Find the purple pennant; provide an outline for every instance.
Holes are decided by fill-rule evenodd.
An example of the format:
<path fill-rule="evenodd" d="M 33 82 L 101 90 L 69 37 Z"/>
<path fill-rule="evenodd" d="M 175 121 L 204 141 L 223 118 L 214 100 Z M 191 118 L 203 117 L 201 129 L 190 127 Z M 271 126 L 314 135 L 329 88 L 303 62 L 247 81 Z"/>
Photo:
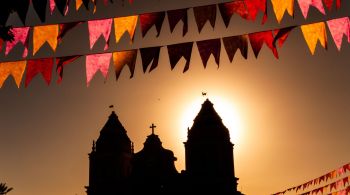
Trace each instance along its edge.
<path fill-rule="evenodd" d="M 230 61 L 231 62 L 232 62 L 236 52 L 239 49 L 242 55 L 246 60 L 248 56 L 248 36 L 246 35 L 238 35 L 240 36 L 236 36 L 224 37 L 223 40 L 224 46 L 225 48 Z"/>
<path fill-rule="evenodd" d="M 183 22 L 183 37 L 188 31 L 188 17 L 187 10 L 188 10 L 187 8 L 185 9 L 171 10 L 167 11 L 168 19 L 171 32 L 171 34 L 174 30 L 176 26 L 179 22 L 181 19 Z"/>
<path fill-rule="evenodd" d="M 150 72 L 155 69 L 158 65 L 160 51 L 160 47 L 150 47 L 148 48 L 141 48 L 140 51 L 142 60 L 142 64 L 144 73 L 145 73 L 147 69 L 151 62 L 152 62 L 152 64 L 149 71 Z"/>
<path fill-rule="evenodd" d="M 214 55 L 215 61 L 219 68 L 220 53 L 221 49 L 221 43 L 220 39 L 212 39 L 210 40 L 198 41 L 197 44 L 198 49 L 204 66 L 205 69 L 210 56 L 212 54 Z"/>
<path fill-rule="evenodd" d="M 143 38 L 151 28 L 154 24 L 155 25 L 157 32 L 157 37 L 159 36 L 162 25 L 164 20 L 165 14 L 165 12 L 155 12 L 153 13 L 149 13 L 141 14 L 140 17 L 140 21 L 142 34 Z"/>
<path fill-rule="evenodd" d="M 181 58 L 182 57 L 184 57 L 186 61 L 185 67 L 184 68 L 183 73 L 187 71 L 189 68 L 191 57 L 192 52 L 193 42 L 189 42 L 185 43 L 182 43 L 178 44 L 170 45 L 167 46 L 169 58 L 170 60 L 171 69 L 173 70 L 178 62 Z"/>
<path fill-rule="evenodd" d="M 41 22 L 45 22 L 46 18 L 46 12 L 47 0 L 32 0 L 33 7 L 34 9 L 38 15 L 41 21 Z"/>
<path fill-rule="evenodd" d="M 216 5 L 209 5 L 207 6 L 193 7 L 194 14 L 198 29 L 198 30 L 200 33 L 207 21 L 209 21 L 212 27 L 214 28 L 216 19 Z"/>

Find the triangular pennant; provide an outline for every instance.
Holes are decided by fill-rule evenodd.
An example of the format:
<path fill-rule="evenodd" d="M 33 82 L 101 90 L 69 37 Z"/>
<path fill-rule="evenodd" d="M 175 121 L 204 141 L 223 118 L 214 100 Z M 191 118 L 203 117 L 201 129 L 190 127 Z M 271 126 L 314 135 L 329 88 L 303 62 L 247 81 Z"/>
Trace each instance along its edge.
<path fill-rule="evenodd" d="M 339 51 L 341 48 L 341 47 L 343 36 L 344 35 L 346 36 L 349 43 L 350 43 L 350 22 L 349 17 L 345 17 L 341 18 L 330 20 L 327 21 L 327 24 L 332 36 L 335 43 Z"/>
<path fill-rule="evenodd" d="M 33 78 L 39 73 L 41 73 L 44 79 L 48 85 L 50 84 L 51 80 L 52 71 L 53 63 L 53 58 L 41 58 L 43 59 L 29 60 L 27 62 L 27 67 L 25 83 L 25 87 L 27 87 Z"/>
<path fill-rule="evenodd" d="M 182 43 L 178 44 L 170 45 L 167 46 L 169 58 L 170 60 L 171 70 L 173 70 L 178 62 L 183 56 L 186 61 L 186 63 L 183 72 L 186 72 L 189 68 L 191 57 L 192 52 L 193 42 L 188 42 L 186 43 Z"/>
<path fill-rule="evenodd" d="M 193 10 L 198 30 L 200 33 L 207 21 L 209 21 L 211 25 L 214 29 L 215 25 L 216 17 L 216 9 L 217 11 L 216 5 L 208 5 L 206 6 L 194 7 Z"/>
<path fill-rule="evenodd" d="M 151 28 L 154 24 L 155 25 L 157 32 L 157 37 L 159 36 L 164 19 L 165 15 L 165 12 L 156 12 L 152 13 L 148 13 L 142 14 L 140 16 L 140 21 L 142 34 L 143 38 Z"/>
<path fill-rule="evenodd" d="M 130 50 L 118 52 L 114 52 L 113 55 L 113 61 L 115 69 L 116 79 L 117 81 L 119 77 L 124 66 L 127 65 L 128 65 L 130 72 L 130 78 L 132 78 L 134 74 L 135 67 L 137 55 L 137 51 L 136 49 L 134 50 Z"/>
<path fill-rule="evenodd" d="M 151 47 L 147 48 L 141 48 L 140 51 L 142 61 L 143 71 L 145 73 L 147 69 L 151 62 L 152 62 L 152 64 L 149 71 L 150 72 L 155 69 L 158 65 L 160 51 L 160 47 Z"/>
<path fill-rule="evenodd" d="M 102 54 L 95 54 L 87 55 L 86 58 L 86 72 L 87 82 L 87 86 L 89 86 L 91 80 L 99 69 L 106 80 L 109 68 L 110 62 L 112 55 L 112 53 L 104 53 Z"/>
<path fill-rule="evenodd" d="M 131 16 L 114 18 L 114 29 L 115 33 L 116 43 L 118 43 L 125 32 L 128 32 L 129 34 L 130 40 L 132 41 L 134 40 L 134 36 L 137 23 L 138 17 L 136 14 L 135 16 Z"/>
<path fill-rule="evenodd" d="M 101 35 L 103 36 L 106 42 L 106 44 L 104 48 L 104 50 L 108 49 L 110 36 L 113 19 L 103 19 L 101 20 L 96 20 L 88 21 L 88 25 L 90 41 L 90 48 L 91 50 L 98 39 Z"/>
<path fill-rule="evenodd" d="M 31 0 L 33 5 L 34 10 L 35 10 L 39 17 L 41 21 L 41 22 L 45 22 L 46 16 L 46 12 L 47 0 Z"/>
<path fill-rule="evenodd" d="M 71 63 L 81 56 L 82 55 L 76 55 L 74 56 L 70 56 L 60 57 L 56 58 L 56 65 L 57 63 L 56 71 L 58 75 L 58 79 L 57 82 L 58 84 L 62 82 L 63 76 L 63 72 L 64 66 L 70 63 Z"/>
<path fill-rule="evenodd" d="M 336 0 L 336 8 L 339 9 L 340 9 L 341 5 L 341 0 Z"/>
<path fill-rule="evenodd" d="M 62 15 L 66 15 L 66 11 L 67 11 L 66 9 L 68 4 L 68 0 L 55 0 L 55 3 L 57 8 Z"/>
<path fill-rule="evenodd" d="M 17 61 L 13 62 L 4 62 L 0 63 L 0 88 L 1 88 L 3 84 L 10 74 L 11 75 L 14 79 L 18 88 L 19 88 L 25 69 L 26 65 L 26 61 Z"/>
<path fill-rule="evenodd" d="M 17 6 L 17 13 L 19 17 L 23 24 L 25 24 L 26 18 L 30 3 L 30 0 L 21 0 L 21 6 Z"/>
<path fill-rule="evenodd" d="M 309 48 L 312 55 L 314 54 L 318 40 L 325 49 L 327 49 L 327 39 L 325 27 L 325 23 L 323 22 L 318 22 L 320 23 L 315 23 L 306 25 L 302 25 L 301 28 L 303 34 L 307 44 Z"/>
<path fill-rule="evenodd" d="M 237 35 L 239 36 L 224 37 L 223 40 L 224 46 L 225 48 L 230 61 L 231 62 L 232 62 L 234 57 L 237 50 L 240 49 L 241 54 L 246 60 L 248 56 L 248 36 L 246 35 Z"/>
<path fill-rule="evenodd" d="M 83 3 L 83 0 L 76 0 L 76 10 L 79 10 Z"/>
<path fill-rule="evenodd" d="M 2 38 L 1 37 L 0 40 L 0 54 L 2 51 L 3 44 L 4 42 Z"/>
<path fill-rule="evenodd" d="M 179 22 L 181 19 L 183 23 L 183 37 L 188 31 L 188 17 L 187 10 L 189 9 L 185 8 L 187 9 L 183 9 L 171 10 L 167 11 L 168 19 L 171 33 L 173 32 L 176 26 Z"/>
<path fill-rule="evenodd" d="M 307 18 L 310 6 L 312 6 L 316 8 L 324 15 L 325 15 L 325 11 L 323 5 L 322 0 L 298 0 L 299 6 L 305 19 Z"/>
<path fill-rule="evenodd" d="M 328 9 L 330 11 L 331 11 L 333 4 L 333 0 L 323 0 L 323 2 Z"/>
<path fill-rule="evenodd" d="M 82 22 L 69 22 L 71 23 L 67 23 L 59 24 L 59 33 L 57 37 L 58 42 L 60 43 L 67 32 L 68 32 L 75 27 L 80 24 L 82 24 Z"/>
<path fill-rule="evenodd" d="M 275 37 L 273 41 L 273 44 L 276 45 L 276 41 L 278 41 L 279 45 L 279 47 L 282 47 L 284 43 L 288 37 L 290 33 L 296 26 L 290 26 L 292 27 L 288 27 L 276 30 L 275 31 L 276 36 Z"/>
<path fill-rule="evenodd" d="M 248 12 L 247 7 L 244 1 L 234 1 L 230 2 L 218 4 L 221 15 L 226 26 L 227 28 L 229 24 L 233 14 L 235 14 L 235 13 L 241 16 L 242 18 L 247 19 L 248 19 Z"/>
<path fill-rule="evenodd" d="M 214 56 L 216 64 L 219 66 L 220 55 L 221 49 L 221 40 L 219 39 L 213 39 L 209 40 L 199 41 L 195 42 L 197 43 L 198 50 L 200 54 L 204 68 L 206 68 L 207 64 L 208 61 L 211 54 Z"/>
<path fill-rule="evenodd" d="M 264 13 L 262 21 L 263 25 L 266 22 L 267 18 L 267 4 L 266 0 L 244 0 L 248 10 L 248 18 L 254 22 L 258 14 L 259 10 L 263 12 Z"/>
<path fill-rule="evenodd" d="M 50 14 L 52 15 L 56 6 L 55 0 L 49 0 L 49 4 Z"/>
<path fill-rule="evenodd" d="M 27 56 L 28 52 L 28 38 L 30 27 L 17 27 L 19 28 L 14 28 L 13 27 L 12 32 L 14 36 L 14 40 L 12 41 L 6 41 L 6 44 L 5 55 L 9 55 L 8 54 L 18 43 L 22 43 L 24 47 L 24 50 L 22 56 L 23 58 Z"/>
<path fill-rule="evenodd" d="M 262 31 L 264 32 L 251 33 L 247 36 L 249 36 L 250 43 L 251 45 L 256 58 L 257 58 L 264 43 L 271 49 L 275 57 L 278 59 L 278 55 L 277 48 L 274 46 L 273 41 L 274 41 L 273 32 L 271 31 Z"/>
<path fill-rule="evenodd" d="M 41 48 L 44 43 L 47 42 L 51 47 L 53 51 L 55 51 L 57 46 L 57 41 L 58 33 L 59 29 L 57 24 L 53 24 L 55 25 L 36 26 L 34 27 L 33 36 L 33 55 L 35 55 L 37 51 Z"/>
<path fill-rule="evenodd" d="M 271 1 L 276 18 L 278 22 L 279 23 L 280 23 L 282 19 L 285 12 L 286 11 L 287 11 L 289 15 L 293 17 L 294 15 L 294 0 L 271 0 Z"/>

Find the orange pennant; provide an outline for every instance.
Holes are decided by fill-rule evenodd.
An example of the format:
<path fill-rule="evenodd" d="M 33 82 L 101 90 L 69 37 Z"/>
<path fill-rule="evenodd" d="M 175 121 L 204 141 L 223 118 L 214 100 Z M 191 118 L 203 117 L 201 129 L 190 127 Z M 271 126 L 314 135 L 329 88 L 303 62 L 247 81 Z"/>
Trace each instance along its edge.
<path fill-rule="evenodd" d="M 325 49 L 327 49 L 327 38 L 326 34 L 325 23 L 323 22 L 318 22 L 320 23 L 315 23 L 306 25 L 302 25 L 301 28 L 303 34 L 307 44 L 313 56 L 314 54 L 318 40 Z"/>
<path fill-rule="evenodd" d="M 83 1 L 81 0 L 76 0 L 76 10 L 79 10 L 83 3 Z"/>
<path fill-rule="evenodd" d="M 59 27 L 56 23 L 55 25 L 36 26 L 34 27 L 33 38 L 33 55 L 35 55 L 38 50 L 42 47 L 45 42 L 47 42 L 55 52 L 57 45 L 57 39 L 59 32 Z"/>
<path fill-rule="evenodd" d="M 273 4 L 273 9 L 276 16 L 277 21 L 280 23 L 286 10 L 290 16 L 293 16 L 294 14 L 294 0 L 271 0 L 272 6 Z"/>
<path fill-rule="evenodd" d="M 119 77 L 124 66 L 127 65 L 129 66 L 130 74 L 130 78 L 132 78 L 134 74 L 135 65 L 137 56 L 137 50 L 135 49 L 136 50 L 131 50 L 118 52 L 114 52 L 113 55 L 113 61 L 115 69 L 116 77 L 117 81 Z"/>
<path fill-rule="evenodd" d="M 116 43 L 118 43 L 125 32 L 127 31 L 129 34 L 131 41 L 133 41 L 138 18 L 138 16 L 126 16 L 128 17 L 124 17 L 114 18 L 114 23 L 115 33 Z"/>
<path fill-rule="evenodd" d="M 18 61 L 14 62 L 6 62 L 0 63 L 0 88 L 1 88 L 3 84 L 10 74 L 11 75 L 14 79 L 18 88 L 19 88 L 23 75 L 26 65 L 26 61 Z"/>

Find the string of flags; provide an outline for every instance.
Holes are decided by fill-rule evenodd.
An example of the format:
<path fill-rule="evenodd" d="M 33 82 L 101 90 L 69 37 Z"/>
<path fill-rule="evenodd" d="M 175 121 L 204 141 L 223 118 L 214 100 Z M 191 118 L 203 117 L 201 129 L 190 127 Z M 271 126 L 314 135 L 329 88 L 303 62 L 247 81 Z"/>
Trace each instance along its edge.
<path fill-rule="evenodd" d="M 281 195 L 286 193 L 289 192 L 295 191 L 295 193 L 297 193 L 301 191 L 308 191 L 298 195 L 307 195 L 318 194 L 318 193 L 322 194 L 326 193 L 330 195 L 345 195 L 350 193 L 350 175 L 348 176 L 343 177 L 346 173 L 350 173 L 350 163 L 348 163 L 338 168 L 319 177 L 297 186 L 289 188 L 289 189 L 279 192 L 272 194 L 275 195 Z M 337 180 L 333 182 L 326 185 L 322 185 L 321 187 L 316 188 L 312 190 L 309 190 L 307 190 L 313 186 L 320 185 L 327 182 L 328 181 L 335 180 L 336 178 Z"/>
<path fill-rule="evenodd" d="M 87 55 L 77 55 L 57 57 L 47 58 L 22 60 L 14 62 L 0 62 L 0 88 L 10 75 L 14 77 L 18 88 L 23 77 L 25 66 L 27 69 L 25 83 L 26 88 L 34 76 L 41 73 L 47 83 L 50 85 L 52 68 L 56 60 L 57 72 L 59 76 L 58 83 L 62 82 L 64 66 L 74 61 L 80 57 L 85 57 L 86 63 L 87 86 L 89 86 L 91 80 L 99 69 L 106 79 L 110 63 L 112 58 L 115 70 L 116 79 L 118 79 L 124 66 L 128 66 L 130 71 L 130 78 L 133 77 L 136 64 L 137 55 L 139 50 L 142 61 L 142 66 L 144 73 L 149 69 L 150 72 L 157 68 L 159 57 L 161 47 L 167 47 L 171 69 L 174 69 L 178 62 L 183 57 L 186 61 L 183 73 L 189 69 L 194 42 L 181 43 L 122 51 L 96 53 Z M 282 47 L 291 31 L 299 26 L 312 55 L 314 54 L 317 43 L 320 42 L 323 47 L 327 49 L 327 37 L 326 24 L 339 51 L 342 44 L 343 36 L 347 37 L 348 43 L 350 43 L 350 22 L 349 17 L 343 17 L 329 20 L 325 22 L 319 22 L 296 26 L 292 26 L 283 28 L 227 37 L 197 41 L 195 42 L 197 46 L 204 68 L 212 54 L 219 67 L 222 42 L 231 63 L 238 49 L 246 60 L 248 56 L 248 40 L 255 56 L 257 59 L 264 43 L 270 49 L 275 57 L 279 58 L 277 48 Z M 93 24 L 99 27 L 98 32 L 94 31 L 93 40 L 100 36 L 104 36 L 107 43 L 111 32 L 111 28 L 103 28 L 106 30 L 101 30 L 105 24 Z M 54 49 L 57 44 L 57 40 L 53 39 L 48 39 L 50 45 Z M 27 38 L 19 37 L 18 42 L 27 42 Z M 50 34 L 54 34 L 58 36 L 58 31 L 52 28 Z M 42 40 L 38 42 L 42 45 Z M 107 26 L 110 26 L 110 20 Z"/>

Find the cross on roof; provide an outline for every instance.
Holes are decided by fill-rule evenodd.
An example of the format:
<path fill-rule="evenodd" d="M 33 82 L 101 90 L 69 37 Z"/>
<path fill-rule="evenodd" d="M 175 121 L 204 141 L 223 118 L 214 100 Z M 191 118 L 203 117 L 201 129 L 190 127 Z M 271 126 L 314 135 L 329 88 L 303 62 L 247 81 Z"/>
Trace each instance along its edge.
<path fill-rule="evenodd" d="M 154 134 L 154 129 L 157 127 L 152 123 L 153 124 L 149 127 L 152 129 L 152 134 Z"/>

